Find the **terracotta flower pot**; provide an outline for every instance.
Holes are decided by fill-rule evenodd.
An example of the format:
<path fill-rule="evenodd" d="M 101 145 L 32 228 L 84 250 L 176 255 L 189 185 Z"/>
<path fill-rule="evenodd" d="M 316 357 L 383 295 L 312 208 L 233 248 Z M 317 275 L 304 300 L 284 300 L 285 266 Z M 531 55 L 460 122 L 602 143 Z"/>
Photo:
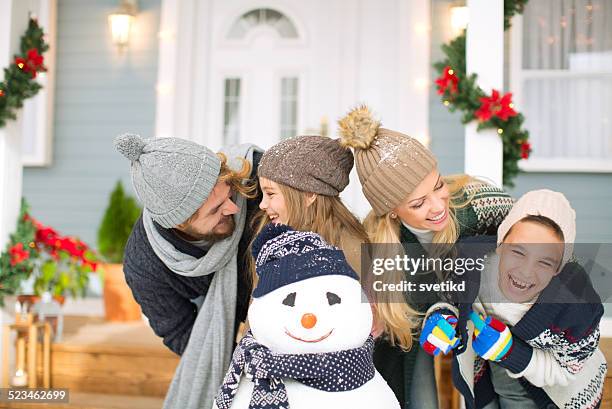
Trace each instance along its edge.
<path fill-rule="evenodd" d="M 104 293 L 105 319 L 108 321 L 135 321 L 141 319 L 141 311 L 140 307 L 133 297 L 131 290 L 126 283 L 122 264 L 106 264 L 102 266 L 104 273 Z"/>
<path fill-rule="evenodd" d="M 23 305 L 33 305 L 41 300 L 41 296 L 32 294 L 20 294 L 22 295 L 17 295 L 17 301 Z M 53 298 L 56 301 L 61 305 L 59 306 L 63 306 L 65 302 L 65 296 L 63 295 L 54 295 Z"/>

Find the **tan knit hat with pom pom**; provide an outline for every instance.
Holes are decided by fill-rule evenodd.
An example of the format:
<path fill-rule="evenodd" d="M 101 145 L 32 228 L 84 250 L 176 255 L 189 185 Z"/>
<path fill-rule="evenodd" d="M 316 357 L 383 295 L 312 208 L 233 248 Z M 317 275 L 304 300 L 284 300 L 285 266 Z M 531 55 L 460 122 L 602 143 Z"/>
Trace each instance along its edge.
<path fill-rule="evenodd" d="M 401 133 L 379 127 L 381 123 L 375 119 L 367 106 L 362 105 L 355 108 L 339 121 L 339 129 L 341 145 L 354 148 L 355 163 L 364 194 L 378 216 L 385 215 L 404 201 L 424 178 L 436 168 L 437 162 L 432 153 L 417 140 Z"/>

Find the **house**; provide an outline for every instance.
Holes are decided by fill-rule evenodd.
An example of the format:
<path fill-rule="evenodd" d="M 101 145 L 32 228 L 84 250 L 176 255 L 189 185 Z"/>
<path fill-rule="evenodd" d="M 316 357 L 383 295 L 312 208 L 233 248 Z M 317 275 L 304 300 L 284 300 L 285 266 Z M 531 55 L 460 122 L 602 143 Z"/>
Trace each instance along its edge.
<path fill-rule="evenodd" d="M 140 0 L 129 45 L 121 53 L 112 43 L 106 18 L 118 6 L 116 1 L 87 2 L 59 0 L 57 11 L 57 52 L 54 118 L 51 162 L 46 166 L 24 168 L 23 191 L 38 218 L 93 245 L 110 189 L 118 178 L 130 187 L 128 163 L 112 149 L 112 138 L 126 130 L 148 136 L 173 136 L 189 138 L 218 150 L 224 143 L 253 141 L 265 148 L 282 137 L 307 132 L 335 133 L 335 120 L 358 101 L 372 105 L 387 127 L 401 130 L 428 143 L 439 158 L 443 174 L 464 171 L 464 131 L 457 115 L 449 114 L 430 85 L 436 74 L 429 66 L 441 56 L 440 45 L 451 38 L 450 1 L 383 0 L 329 2 L 325 1 L 184 1 Z M 557 1 L 528 5 L 524 17 L 516 17 L 513 32 L 507 36 L 506 89 L 512 90 L 528 120 L 534 154 L 512 193 L 517 196 L 533 188 L 546 187 L 566 193 L 578 213 L 578 240 L 586 242 L 612 242 L 612 217 L 605 211 L 612 198 L 612 149 L 610 121 L 610 32 L 593 30 L 593 41 L 602 46 L 598 66 L 573 72 L 564 65 L 546 65 L 541 69 L 521 70 L 512 59 L 522 53 L 511 50 L 510 43 L 550 41 L 528 28 L 539 18 L 548 24 L 565 13 Z M 576 1 L 576 10 L 592 4 L 593 25 L 611 19 L 604 1 Z M 528 101 L 534 79 L 549 75 L 546 101 Z M 354 185 L 344 195 L 354 210 L 364 216 L 368 208 Z M 564 106 L 581 119 L 572 128 L 562 121 L 571 116 Z M 583 101 L 568 105 L 550 103 L 554 101 L 572 101 L 579 91 Z M 578 88 L 569 90 L 555 84 L 574 82 Z M 572 65 L 585 64 L 583 51 Z M 566 24 L 579 24 L 577 18 L 566 17 Z M 548 7 L 557 14 L 542 13 Z M 519 26 L 516 20 L 529 20 Z"/>

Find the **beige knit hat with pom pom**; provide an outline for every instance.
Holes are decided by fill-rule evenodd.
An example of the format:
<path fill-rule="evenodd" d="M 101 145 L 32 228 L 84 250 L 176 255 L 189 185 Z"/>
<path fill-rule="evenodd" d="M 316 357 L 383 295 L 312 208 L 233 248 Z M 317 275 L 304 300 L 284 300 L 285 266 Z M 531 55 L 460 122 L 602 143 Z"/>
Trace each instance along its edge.
<path fill-rule="evenodd" d="M 401 133 L 379 127 L 381 123 L 375 119 L 367 106 L 362 105 L 355 108 L 339 121 L 340 139 L 342 146 L 354 148 L 355 163 L 363 192 L 377 216 L 383 216 L 403 202 L 426 176 L 436 168 L 437 162 L 432 153 L 417 140 Z"/>

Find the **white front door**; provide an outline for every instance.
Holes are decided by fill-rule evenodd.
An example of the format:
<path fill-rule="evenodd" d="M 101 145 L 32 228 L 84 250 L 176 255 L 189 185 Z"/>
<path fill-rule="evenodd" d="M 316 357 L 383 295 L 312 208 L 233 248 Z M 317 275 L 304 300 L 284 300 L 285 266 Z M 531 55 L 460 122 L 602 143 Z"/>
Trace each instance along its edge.
<path fill-rule="evenodd" d="M 317 133 L 326 128 L 329 136 L 336 137 L 336 121 L 357 103 L 367 103 L 388 128 L 426 139 L 429 132 L 429 90 L 426 83 L 429 77 L 430 2 L 421 0 L 345 0 L 341 1 L 315 0 L 162 0 L 156 123 L 156 136 L 175 136 L 191 139 L 217 151 L 225 140 L 253 142 L 266 149 L 285 135 Z M 370 209 L 354 174 L 351 183 L 343 193 L 343 198 L 361 217 Z M 285 77 L 285 95 L 281 96 Z"/>
<path fill-rule="evenodd" d="M 252 27 L 240 38 L 229 37 L 218 46 L 213 55 L 213 83 L 210 89 L 210 98 L 213 115 L 223 119 L 218 122 L 218 131 L 222 138 L 222 145 L 249 142 L 254 143 L 265 149 L 284 138 L 296 135 L 301 128 L 301 113 L 304 103 L 305 80 L 308 69 L 308 48 L 303 45 L 297 37 L 283 37 L 283 32 L 268 24 L 262 23 Z M 260 18 L 265 21 L 267 13 L 261 13 Z"/>

